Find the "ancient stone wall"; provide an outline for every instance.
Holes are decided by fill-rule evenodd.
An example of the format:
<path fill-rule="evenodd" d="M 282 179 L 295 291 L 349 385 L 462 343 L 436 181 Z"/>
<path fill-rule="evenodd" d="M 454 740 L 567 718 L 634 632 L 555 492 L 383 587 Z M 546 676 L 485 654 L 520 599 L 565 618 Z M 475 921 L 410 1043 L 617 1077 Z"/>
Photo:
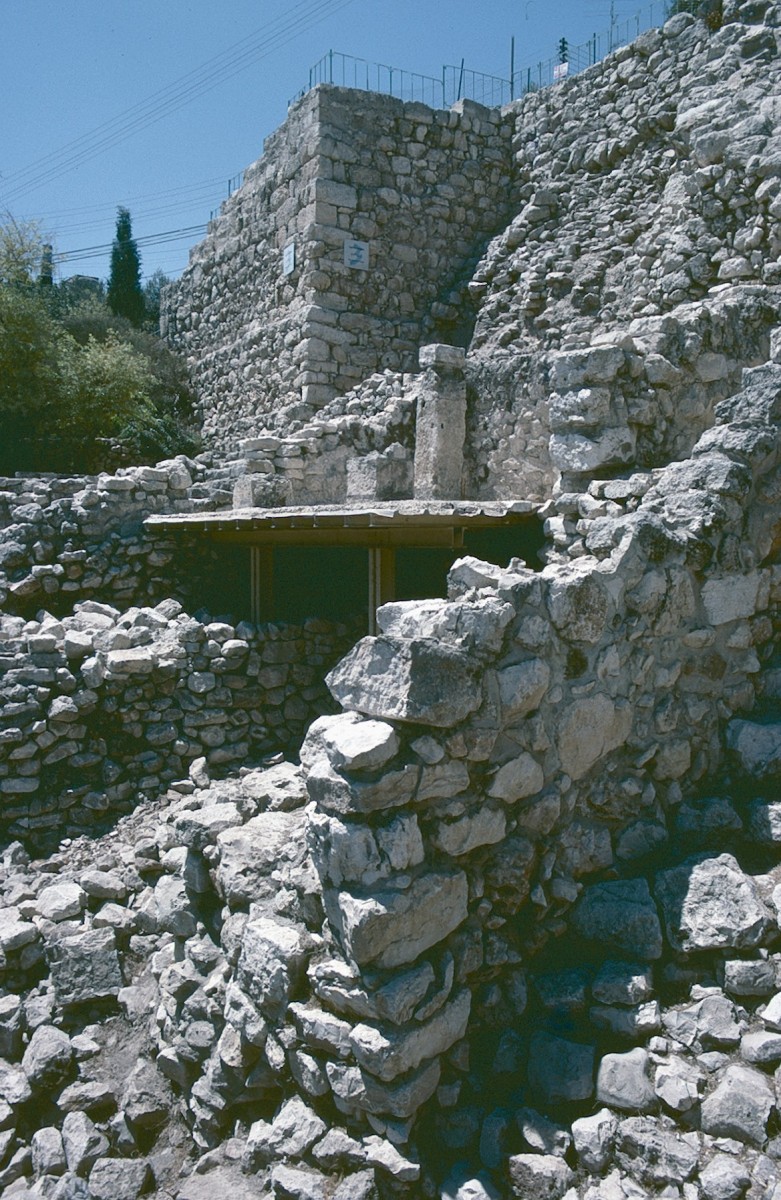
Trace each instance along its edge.
<path fill-rule="evenodd" d="M 205 759 L 201 774 L 225 772 L 281 750 L 294 753 L 312 719 L 332 706 L 323 682 L 324 674 L 355 639 L 355 629 L 311 618 L 301 626 L 206 623 L 186 614 L 178 603 L 168 598 L 155 607 L 130 607 L 122 611 L 96 601 L 83 601 L 61 620 L 44 613 L 36 620 L 0 615 L 0 798 L 0 824 L 6 836 L 21 837 L 35 845 L 91 829 L 179 781 L 187 792 L 188 770 L 196 759 Z"/>
<path fill-rule="evenodd" d="M 684 13 L 559 86 L 526 97 L 514 105 L 518 211 L 506 230 L 493 242 L 468 287 L 478 311 L 470 358 L 473 383 L 469 443 L 479 495 L 545 498 L 559 472 L 606 474 L 632 463 L 655 467 L 687 454 L 702 431 L 712 423 L 713 404 L 735 389 L 740 370 L 767 358 L 769 328 L 777 319 L 781 232 L 777 164 L 779 130 L 775 100 L 779 72 L 775 30 L 731 22 L 714 35 Z"/>
<path fill-rule="evenodd" d="M 202 403 L 207 446 L 235 450 L 239 438 L 254 436 L 281 401 L 302 398 L 310 414 L 378 369 L 409 370 L 417 366 L 417 351 L 431 320 L 456 327 L 460 313 L 448 305 L 451 290 L 514 211 L 511 183 L 511 124 L 501 113 L 464 101 L 453 111 L 438 111 L 384 96 L 321 85 L 292 107 L 287 121 L 266 143 L 264 157 L 248 171 L 243 187 L 227 202 L 182 277 L 164 300 L 163 327 L 173 344 L 187 356 Z M 283 249 L 294 246 L 295 267 L 283 274 Z M 347 242 L 357 242 L 367 248 L 363 259 Z M 348 265 L 349 254 L 357 253 L 357 265 Z"/>

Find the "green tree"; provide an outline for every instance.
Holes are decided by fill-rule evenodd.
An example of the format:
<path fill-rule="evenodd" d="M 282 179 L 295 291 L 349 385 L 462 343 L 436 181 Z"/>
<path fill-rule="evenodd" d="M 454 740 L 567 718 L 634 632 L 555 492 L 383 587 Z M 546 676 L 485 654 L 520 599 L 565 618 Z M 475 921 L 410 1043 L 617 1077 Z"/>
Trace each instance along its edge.
<path fill-rule="evenodd" d="M 140 281 L 140 260 L 137 246 L 132 234 L 130 212 L 121 206 L 118 210 L 116 233 L 111 252 L 110 273 L 107 296 L 108 304 L 113 313 L 128 319 L 137 328 L 144 320 L 144 298 Z"/>
<path fill-rule="evenodd" d="M 143 289 L 146 316 L 145 325 L 156 333 L 159 331 L 161 290 L 171 282 L 170 278 L 158 267 L 147 280 Z"/>
<path fill-rule="evenodd" d="M 41 264 L 44 241 L 38 222 L 17 220 L 7 211 L 0 219 L 0 285 L 24 285 L 32 282 Z"/>

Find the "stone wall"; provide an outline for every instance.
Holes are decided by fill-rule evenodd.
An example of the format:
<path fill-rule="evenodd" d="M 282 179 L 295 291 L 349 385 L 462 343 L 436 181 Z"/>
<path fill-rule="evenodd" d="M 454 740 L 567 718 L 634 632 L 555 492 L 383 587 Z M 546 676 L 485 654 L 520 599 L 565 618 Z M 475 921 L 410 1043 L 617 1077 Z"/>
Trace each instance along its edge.
<path fill-rule="evenodd" d="M 511 124 L 501 113 L 464 101 L 454 111 L 438 111 L 385 96 L 321 85 L 292 107 L 287 121 L 266 143 L 264 156 L 247 173 L 244 184 L 224 206 L 182 277 L 164 300 L 163 328 L 173 345 L 186 354 L 203 407 L 205 439 L 212 448 L 235 449 L 238 438 L 253 436 L 280 402 L 299 397 L 310 414 L 378 369 L 409 370 L 417 365 L 417 350 L 433 320 L 445 328 L 459 324 L 460 312 L 449 305 L 450 293 L 514 210 L 511 183 Z M 368 245 L 368 270 L 345 264 L 345 243 L 349 238 Z M 284 276 L 282 251 L 294 244 L 296 268 Z"/>
<path fill-rule="evenodd" d="M 700 433 L 712 423 L 713 404 L 735 389 L 741 368 L 765 361 L 770 327 L 778 321 L 779 250 L 781 238 L 778 162 L 778 31 L 773 8 L 764 27 L 732 21 L 714 35 L 684 13 L 557 87 L 527 96 L 513 106 L 518 212 L 478 265 L 468 289 L 478 313 L 469 355 L 474 386 L 469 437 L 479 495 L 546 498 L 559 471 L 607 474 L 632 462 L 654 467 L 688 454 Z M 549 394 L 556 393 L 554 416 L 549 413 Z"/>
<path fill-rule="evenodd" d="M 174 944 L 158 961 L 154 1037 L 161 1071 L 182 1090 L 198 1147 L 216 1146 L 251 1104 L 268 1106 L 242 1142 L 242 1170 L 315 1191 L 329 1169 L 357 1174 L 374 1165 L 388 1195 L 419 1196 L 421 1161 L 469 1156 L 510 1186 L 503 1194 L 563 1196 L 581 1170 L 580 1196 L 606 1165 L 647 1187 L 715 1175 L 718 1151 L 743 1173 L 751 1166 L 776 1179 L 764 1148 L 771 1125 L 774 1014 L 762 1025 L 762 1001 L 778 987 L 778 805 L 771 797 L 780 769 L 781 726 L 772 717 L 781 591 L 778 421 L 781 367 L 773 362 L 745 373 L 742 392 L 720 404 L 691 458 L 651 473 L 634 506 L 604 500 L 583 520 L 581 552 L 538 573 L 465 558 L 451 570 L 449 599 L 389 604 L 378 611 L 380 636 L 361 640 L 329 675 L 329 689 L 345 711 L 316 720 L 300 749 L 309 807 L 258 782 L 196 792 L 168 810 L 156 844 L 178 846 L 181 879 L 163 879 L 143 911 L 185 940 L 216 893 L 224 903 L 218 948 L 182 982 Z M 208 970 L 220 963 L 220 999 L 207 1038 L 198 1022 L 217 986 Z M 733 1088 L 748 1099 L 736 1116 Z M 751 873 L 733 855 L 747 850 Z"/>
<path fill-rule="evenodd" d="M 324 674 L 354 640 L 355 630 L 312 618 L 302 626 L 205 623 L 187 614 L 170 598 L 153 607 L 130 607 L 122 611 L 96 601 L 83 601 L 60 619 L 41 612 L 37 621 L 0 614 L 0 824 L 6 836 L 21 837 L 34 846 L 92 829 L 179 781 L 179 790 L 189 790 L 188 769 L 202 757 L 201 776 L 233 770 L 279 751 L 295 752 L 310 721 L 332 705 L 323 683 Z"/>

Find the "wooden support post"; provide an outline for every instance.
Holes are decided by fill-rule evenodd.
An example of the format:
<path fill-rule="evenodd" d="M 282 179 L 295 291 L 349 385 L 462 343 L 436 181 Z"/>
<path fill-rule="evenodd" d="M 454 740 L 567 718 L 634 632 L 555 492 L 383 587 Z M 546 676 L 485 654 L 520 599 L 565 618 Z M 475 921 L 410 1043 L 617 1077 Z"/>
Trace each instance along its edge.
<path fill-rule="evenodd" d="M 368 552 L 368 574 L 369 578 L 368 597 L 368 628 L 371 636 L 377 633 L 376 616 L 376 609 L 383 604 L 395 599 L 396 550 L 389 547 L 370 548 Z"/>
<path fill-rule="evenodd" d="M 256 625 L 274 620 L 274 586 L 273 549 L 269 546 L 251 546 L 250 554 L 251 621 Z"/>

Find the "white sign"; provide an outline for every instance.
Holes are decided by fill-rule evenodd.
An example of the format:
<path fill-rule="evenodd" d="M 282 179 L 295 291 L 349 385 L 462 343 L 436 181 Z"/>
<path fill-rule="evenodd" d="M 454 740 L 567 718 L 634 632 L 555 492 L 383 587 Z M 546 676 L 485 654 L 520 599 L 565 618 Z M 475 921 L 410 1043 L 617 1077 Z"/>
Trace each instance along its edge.
<path fill-rule="evenodd" d="M 369 253 L 370 247 L 368 243 L 351 239 L 346 239 L 344 245 L 344 264 L 352 269 L 363 270 L 369 270 Z"/>
<path fill-rule="evenodd" d="M 295 247 L 295 243 L 291 242 L 286 245 L 283 250 L 283 276 L 289 275 L 294 271 L 296 263 Z"/>
<path fill-rule="evenodd" d="M 554 81 L 560 81 L 568 76 L 569 62 L 564 62 L 559 64 L 554 65 L 553 74 Z"/>

